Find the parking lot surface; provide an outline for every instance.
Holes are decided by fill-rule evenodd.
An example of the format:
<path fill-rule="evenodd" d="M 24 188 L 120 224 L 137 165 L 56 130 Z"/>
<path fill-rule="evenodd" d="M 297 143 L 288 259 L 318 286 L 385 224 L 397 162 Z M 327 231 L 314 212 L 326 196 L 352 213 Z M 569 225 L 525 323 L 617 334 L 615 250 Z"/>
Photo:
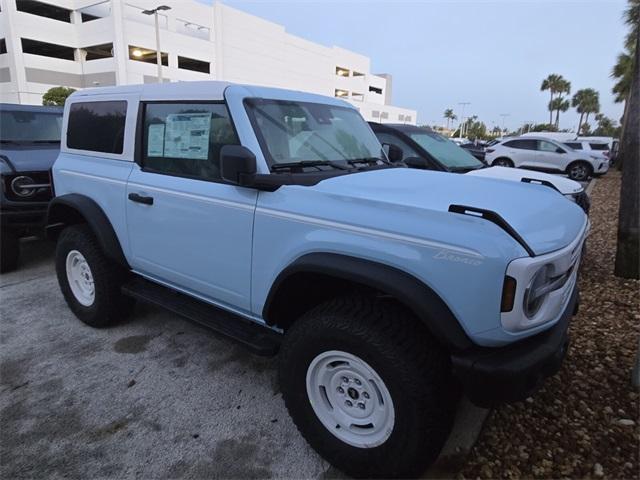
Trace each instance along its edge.
<path fill-rule="evenodd" d="M 21 270 L 0 277 L 0 420 L 3 428 L 0 437 L 0 478 L 91 478 L 119 477 L 210 478 L 319 477 L 336 474 L 301 438 L 286 411 L 276 384 L 276 359 L 256 358 L 241 347 L 175 315 L 138 304 L 133 318 L 109 329 L 95 330 L 80 323 L 67 308 L 54 275 L 52 246 L 38 242 L 26 243 Z"/>

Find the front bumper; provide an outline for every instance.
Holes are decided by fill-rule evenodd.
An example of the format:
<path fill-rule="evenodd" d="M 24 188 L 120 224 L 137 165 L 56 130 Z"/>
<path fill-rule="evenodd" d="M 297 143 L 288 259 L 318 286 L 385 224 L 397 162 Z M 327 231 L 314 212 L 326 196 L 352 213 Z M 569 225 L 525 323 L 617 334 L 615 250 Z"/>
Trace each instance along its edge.
<path fill-rule="evenodd" d="M 476 347 L 452 356 L 454 374 L 461 383 L 466 394 L 473 403 L 483 408 L 525 399 L 538 389 L 544 379 L 555 374 L 559 370 L 567 351 L 569 340 L 567 331 L 571 318 L 578 311 L 579 297 L 577 283 L 558 322 L 551 328 L 534 336 L 507 346 L 498 348 Z"/>
<path fill-rule="evenodd" d="M 0 204 L 0 226 L 3 231 L 8 230 L 23 232 L 34 232 L 38 231 L 44 227 L 47 211 L 48 202 L 38 202 L 28 203 L 8 202 L 2 201 Z"/>

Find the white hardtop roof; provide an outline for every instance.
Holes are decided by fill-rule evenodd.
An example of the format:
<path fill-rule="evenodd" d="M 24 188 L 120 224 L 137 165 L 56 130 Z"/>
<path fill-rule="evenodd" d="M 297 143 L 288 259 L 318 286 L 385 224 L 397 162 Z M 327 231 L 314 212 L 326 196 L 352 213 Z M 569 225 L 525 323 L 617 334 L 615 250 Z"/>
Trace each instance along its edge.
<path fill-rule="evenodd" d="M 178 101 L 201 100 L 208 100 L 213 101 L 224 100 L 225 90 L 230 86 L 242 91 L 242 96 L 319 103 L 354 108 L 351 104 L 341 99 L 323 95 L 277 88 L 239 84 L 221 81 L 186 81 L 184 82 L 175 82 L 129 85 L 89 88 L 75 92 L 69 97 L 72 101 L 84 97 L 92 97 L 100 95 L 110 95 L 139 94 L 141 101 L 166 100 Z"/>

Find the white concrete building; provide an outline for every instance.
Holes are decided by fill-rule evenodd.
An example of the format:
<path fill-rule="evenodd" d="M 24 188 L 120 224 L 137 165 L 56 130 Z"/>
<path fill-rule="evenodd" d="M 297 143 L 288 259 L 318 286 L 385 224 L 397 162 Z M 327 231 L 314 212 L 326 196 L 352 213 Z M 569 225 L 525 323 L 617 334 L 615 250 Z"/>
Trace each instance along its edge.
<path fill-rule="evenodd" d="M 359 108 L 365 119 L 393 123 L 416 123 L 416 111 L 391 105 L 391 76 L 371 74 L 369 57 L 337 47 L 327 47 L 287 33 L 284 27 L 219 3 L 209 6 L 190 0 L 0 0 L 0 102 L 31 104 L 41 104 L 42 94 L 53 86 L 84 87 L 157 82 L 155 29 L 153 16 L 142 12 L 164 4 L 172 8 L 159 14 L 163 81 L 181 81 L 213 79 L 294 89 L 344 98 Z"/>

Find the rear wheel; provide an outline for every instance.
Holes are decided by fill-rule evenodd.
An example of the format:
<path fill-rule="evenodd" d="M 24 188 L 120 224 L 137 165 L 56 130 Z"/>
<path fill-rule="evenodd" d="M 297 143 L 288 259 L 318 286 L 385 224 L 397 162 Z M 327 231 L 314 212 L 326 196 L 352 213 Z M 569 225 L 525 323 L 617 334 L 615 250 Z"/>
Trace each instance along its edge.
<path fill-rule="evenodd" d="M 592 174 L 592 167 L 586 162 L 582 161 L 578 161 L 571 164 L 567 167 L 567 173 L 570 179 L 577 181 L 586 181 Z"/>
<path fill-rule="evenodd" d="M 286 405 L 300 432 L 312 447 L 337 468 L 354 477 L 415 477 L 423 472 L 437 457 L 449 433 L 455 407 L 454 395 L 450 383 L 448 357 L 411 313 L 398 304 L 367 297 L 351 297 L 331 300 L 311 310 L 295 323 L 287 333 L 280 354 L 279 380 Z"/>
<path fill-rule="evenodd" d="M 510 159 L 503 157 L 499 158 L 498 158 L 493 161 L 492 166 L 499 166 L 512 168 L 514 167 L 514 163 Z"/>
<path fill-rule="evenodd" d="M 4 231 L 0 235 L 0 273 L 4 273 L 12 271 L 16 269 L 18 265 L 18 261 L 20 252 L 19 237 L 16 232 Z"/>
<path fill-rule="evenodd" d="M 105 327 L 127 317 L 132 308 L 133 300 L 120 294 L 120 288 L 128 273 L 121 267 L 106 257 L 100 248 L 93 233 L 86 224 L 68 226 L 60 235 L 56 249 L 56 271 L 59 284 L 64 297 L 70 308 L 81 321 L 93 327 Z"/>

